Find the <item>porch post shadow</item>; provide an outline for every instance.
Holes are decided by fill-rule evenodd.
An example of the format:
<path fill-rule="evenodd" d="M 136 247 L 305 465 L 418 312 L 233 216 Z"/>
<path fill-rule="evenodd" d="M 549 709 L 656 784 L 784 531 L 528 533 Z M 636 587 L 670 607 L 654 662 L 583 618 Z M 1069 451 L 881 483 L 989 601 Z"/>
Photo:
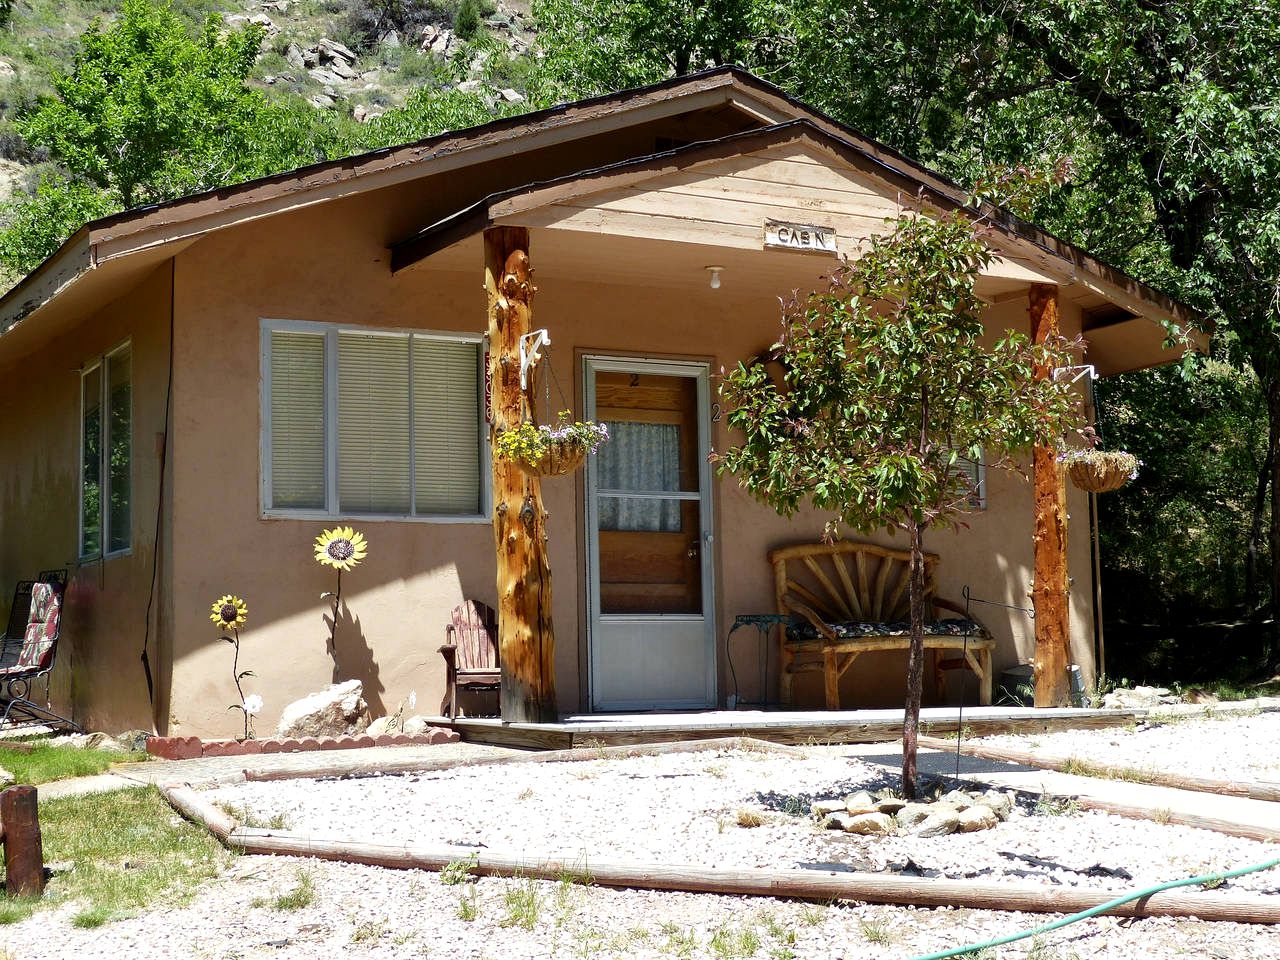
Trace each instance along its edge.
<path fill-rule="evenodd" d="M 553 722 L 558 719 L 554 681 L 554 645 L 551 580 L 546 527 L 547 516 L 540 493 L 540 478 L 524 471 L 513 460 L 494 454 L 492 458 L 493 526 L 496 545 L 501 719 L 505 722 Z M 537 368 L 531 369 L 524 389 L 520 383 L 519 338 L 531 332 L 531 299 L 536 290 L 531 278 L 528 228 L 497 226 L 484 231 L 485 283 L 488 299 L 489 374 L 492 394 L 491 450 L 498 434 L 531 418 Z"/>
<path fill-rule="evenodd" d="M 1067 557 L 1067 526 L 1065 468 L 1057 459 L 1057 451 L 1051 447 L 1036 446 L 1033 453 L 1034 555 L 1032 600 L 1034 611 L 1035 650 L 1035 686 L 1034 703 L 1036 707 L 1063 707 L 1069 705 L 1068 662 L 1069 614 L 1069 587 Z M 1054 284 L 1032 283 L 1029 292 L 1029 312 L 1032 338 L 1037 345 L 1059 334 L 1058 288 Z M 1038 366 L 1034 376 L 1040 380 L 1053 376 L 1053 370 Z"/>

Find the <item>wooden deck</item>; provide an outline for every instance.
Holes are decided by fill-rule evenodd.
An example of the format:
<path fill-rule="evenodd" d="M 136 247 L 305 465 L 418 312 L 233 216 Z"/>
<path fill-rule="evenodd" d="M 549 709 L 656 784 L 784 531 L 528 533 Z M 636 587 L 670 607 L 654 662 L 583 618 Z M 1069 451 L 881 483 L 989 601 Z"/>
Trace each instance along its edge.
<path fill-rule="evenodd" d="M 738 736 L 752 737 L 786 744 L 891 742 L 901 738 L 903 714 L 899 709 L 835 711 L 714 711 L 675 713 L 569 715 L 556 723 L 503 723 L 497 718 L 428 718 L 431 723 L 457 730 L 464 741 L 536 749 L 562 749 L 587 746 L 629 745 Z M 1138 718 L 1134 711 L 1076 709 L 1041 709 L 1017 707 L 973 707 L 964 709 L 962 718 L 955 707 L 934 707 L 921 710 L 921 733 L 941 737 L 964 727 L 969 736 L 1015 733 L 1041 733 L 1067 729 L 1096 728 L 1128 725 Z"/>

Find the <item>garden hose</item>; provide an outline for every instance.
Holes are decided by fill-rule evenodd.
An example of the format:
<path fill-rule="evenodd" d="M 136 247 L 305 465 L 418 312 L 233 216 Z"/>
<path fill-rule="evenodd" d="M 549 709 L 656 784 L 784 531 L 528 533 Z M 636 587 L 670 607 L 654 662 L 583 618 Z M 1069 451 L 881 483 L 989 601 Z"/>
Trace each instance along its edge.
<path fill-rule="evenodd" d="M 1213 884 L 1254 872 L 1258 872 L 1280 866 L 1280 857 L 1265 862 L 1225 872 L 1203 875 L 1164 883 L 1122 896 L 1084 911 L 1079 912 L 1033 929 L 981 942 L 916 957 L 911 960 L 937 960 L 971 954 L 1027 938 L 1040 935 L 1105 912 L 1123 904 L 1149 896 L 1162 891 L 1183 886 Z"/>

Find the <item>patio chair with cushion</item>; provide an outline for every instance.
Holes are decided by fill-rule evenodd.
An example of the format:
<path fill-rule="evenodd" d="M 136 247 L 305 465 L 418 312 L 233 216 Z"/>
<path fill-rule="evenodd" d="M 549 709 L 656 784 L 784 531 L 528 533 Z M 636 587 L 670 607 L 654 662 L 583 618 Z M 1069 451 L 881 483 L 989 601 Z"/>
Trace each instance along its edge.
<path fill-rule="evenodd" d="M 36 580 L 19 582 L 0 656 L 0 723 L 17 725 L 36 724 L 59 724 L 79 731 L 80 727 L 71 720 L 52 711 L 48 703 L 48 678 L 54 666 L 60 632 L 61 610 L 67 575 L 65 570 L 42 572 Z M 46 704 L 42 707 L 30 698 L 32 684 L 42 676 L 45 680 Z"/>
<path fill-rule="evenodd" d="M 457 692 L 459 688 L 475 691 L 500 689 L 500 669 L 496 611 L 482 603 L 468 600 L 454 609 L 451 614 L 451 622 L 445 627 L 447 643 L 438 649 L 446 661 L 447 675 L 448 717 L 457 717 Z"/>

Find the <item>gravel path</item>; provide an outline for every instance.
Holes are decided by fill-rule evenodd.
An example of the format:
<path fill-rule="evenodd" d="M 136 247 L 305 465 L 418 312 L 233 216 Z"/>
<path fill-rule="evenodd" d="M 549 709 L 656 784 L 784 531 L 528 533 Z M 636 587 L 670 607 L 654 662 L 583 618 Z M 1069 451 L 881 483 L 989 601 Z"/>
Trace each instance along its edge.
<path fill-rule="evenodd" d="M 809 803 L 890 783 L 883 770 L 830 751 L 814 750 L 808 758 L 757 752 L 734 751 L 456 769 L 416 775 L 331 781 L 283 781 L 226 786 L 209 792 L 214 801 L 251 812 L 253 822 L 331 838 L 476 846 L 521 856 L 558 854 L 604 861 L 652 861 L 750 867 L 787 868 L 837 865 L 846 869 L 903 871 L 926 876 L 999 878 L 1121 889 L 1226 869 L 1275 857 L 1274 846 L 1193 828 L 1122 819 L 1097 812 L 1064 814 L 1058 805 L 1022 806 L 1010 820 L 989 831 L 940 837 L 865 837 L 818 829 L 808 816 Z M 1232 883 L 1236 889 L 1280 892 L 1280 872 L 1250 875 Z M 764 824 L 749 829 L 738 825 L 739 810 L 764 814 Z"/>
<path fill-rule="evenodd" d="M 224 877 L 207 885 L 192 905 L 150 913 L 90 930 L 73 929 L 65 910 L 59 915 L 44 914 L 0 930 L 0 941 L 16 956 L 38 960 L 133 958 L 137 960 L 256 960 L 273 957 L 294 960 L 437 958 L 444 960 L 516 960 L 554 958 L 597 958 L 709 960 L 898 960 L 1030 928 L 1052 918 L 1028 914 L 843 904 L 830 906 L 708 895 L 612 890 L 551 882 L 485 879 L 469 884 L 445 886 L 435 874 L 279 858 L 242 857 Z M 1272 960 L 1280 954 L 1280 929 L 1189 920 L 1096 918 L 1046 935 L 1037 947 L 1031 939 L 983 955 L 983 960 L 1080 960 L 1172 960 L 1192 957 L 1219 960 Z M 297 890 L 300 876 L 307 876 L 314 892 L 310 904 L 292 909 L 277 908 L 275 898 Z"/>
<path fill-rule="evenodd" d="M 997 736 L 971 741 L 985 745 L 1011 747 L 1057 757 L 1077 757 L 1093 763 L 1179 773 L 1185 775 L 1219 779 L 1280 781 L 1280 711 L 1247 716 L 1223 717 L 1183 715 L 1165 721 L 1155 719 L 1140 723 L 1132 729 L 1116 728 L 1093 731 L 1078 730 L 1028 736 Z"/>

